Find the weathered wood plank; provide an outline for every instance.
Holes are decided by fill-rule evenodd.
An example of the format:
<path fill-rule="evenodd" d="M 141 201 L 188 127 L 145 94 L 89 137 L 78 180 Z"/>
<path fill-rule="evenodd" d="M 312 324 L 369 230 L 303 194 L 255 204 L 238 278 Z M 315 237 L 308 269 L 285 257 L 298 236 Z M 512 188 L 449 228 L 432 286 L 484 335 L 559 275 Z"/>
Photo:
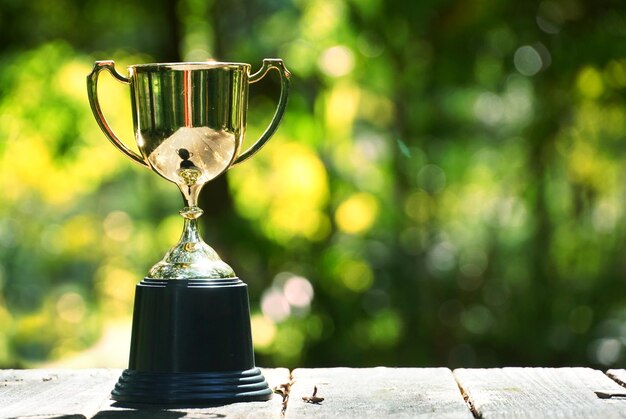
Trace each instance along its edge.
<path fill-rule="evenodd" d="M 456 369 L 453 374 L 477 415 L 484 418 L 538 417 L 569 418 L 583 417 L 589 418 L 626 417 L 626 399 L 600 399 L 594 392 L 620 393 L 625 390 L 600 371 L 587 368 L 504 368 L 502 369 Z"/>
<path fill-rule="evenodd" d="M 463 399 L 450 370 L 446 368 L 386 368 L 381 367 L 363 369 L 341 368 L 317 369 L 296 369 L 292 374 L 293 380 L 285 417 L 290 418 L 308 417 L 327 418 L 351 418 L 412 417 L 427 416 L 465 418 L 472 418 L 472 414 Z M 303 401 L 302 397 L 311 396 L 315 385 L 318 389 L 317 396 L 325 398 L 320 404 L 310 404 Z"/>
<path fill-rule="evenodd" d="M 43 369 L 39 370 L 0 370 L 0 417 L 4 418 L 9 417 L 32 416 L 43 417 L 60 416 L 91 417 L 97 413 L 102 405 L 107 402 L 110 391 L 119 377 L 121 370 L 92 369 L 88 370 L 66 370 Z"/>
<path fill-rule="evenodd" d="M 164 418 L 181 417 L 274 418 L 280 417 L 282 408 L 282 398 L 276 394 L 269 402 L 239 403 L 217 407 L 190 409 L 143 409 L 139 410 L 119 407 L 110 398 L 110 393 L 122 371 L 101 369 L 85 370 L 66 370 L 43 369 L 39 370 L 0 370 L 0 418 L 34 416 L 40 418 L 62 416 L 81 418 L 101 418 L 127 416 L 138 418 Z M 271 387 L 290 382 L 289 369 L 264 369 L 263 373 Z"/>
<path fill-rule="evenodd" d="M 132 409 L 118 406 L 113 400 L 107 400 L 105 405 L 95 417 L 96 419 L 111 418 L 130 417 L 139 419 L 143 418 L 147 419 L 158 418 L 168 419 L 184 417 L 189 418 L 267 418 L 280 418 L 282 409 L 282 399 L 279 395 L 274 394 L 271 400 L 266 402 L 257 402 L 237 403 L 215 407 L 197 408 L 157 409 Z M 261 369 L 270 387 L 273 388 L 282 384 L 287 384 L 290 380 L 290 373 L 288 369 L 284 368 L 279 368 L 275 369 Z M 112 387 L 108 389 L 110 393 Z"/>

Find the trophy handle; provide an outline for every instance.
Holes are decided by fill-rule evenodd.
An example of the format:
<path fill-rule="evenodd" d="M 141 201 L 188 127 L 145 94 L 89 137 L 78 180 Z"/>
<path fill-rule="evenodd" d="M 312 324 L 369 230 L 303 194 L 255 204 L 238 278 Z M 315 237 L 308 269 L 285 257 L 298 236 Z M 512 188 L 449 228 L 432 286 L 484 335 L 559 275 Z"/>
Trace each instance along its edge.
<path fill-rule="evenodd" d="M 116 135 L 110 127 L 102 112 L 99 102 L 97 92 L 97 85 L 99 73 L 103 70 L 108 70 L 115 79 L 125 84 L 130 84 L 130 80 L 116 71 L 114 61 L 96 61 L 91 72 L 87 77 L 87 87 L 89 100 L 91 109 L 98 124 L 101 129 L 114 146 L 134 161 L 144 166 L 149 167 L 142 157 L 124 144 Z"/>
<path fill-rule="evenodd" d="M 288 96 L 288 92 L 290 84 L 290 73 L 286 68 L 281 59 L 264 59 L 263 64 L 260 70 L 249 77 L 249 84 L 257 82 L 265 76 L 268 71 L 275 69 L 279 72 L 281 79 L 281 90 L 278 105 L 271 122 L 269 126 L 257 141 L 249 148 L 238 156 L 234 162 L 233 165 L 243 162 L 254 154 L 269 140 L 276 130 L 283 116 L 287 104 Z"/>

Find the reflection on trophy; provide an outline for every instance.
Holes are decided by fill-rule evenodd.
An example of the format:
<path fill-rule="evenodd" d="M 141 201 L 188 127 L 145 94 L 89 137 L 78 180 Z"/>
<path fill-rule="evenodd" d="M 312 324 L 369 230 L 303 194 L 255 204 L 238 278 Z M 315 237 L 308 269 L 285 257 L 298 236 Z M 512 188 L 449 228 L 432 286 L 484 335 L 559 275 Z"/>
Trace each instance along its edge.
<path fill-rule="evenodd" d="M 184 207 L 180 212 L 184 221 L 182 237 L 149 272 L 136 288 L 129 368 L 124 371 L 112 393 L 112 399 L 125 403 L 171 405 L 201 405 L 270 399 L 272 393 L 259 369 L 255 367 L 250 326 L 247 286 L 201 237 L 198 231 L 197 220 L 203 212 L 197 205 L 198 196 L 203 185 L 254 154 L 266 143 L 276 130 L 286 107 L 290 74 L 279 59 L 265 59 L 260 71 L 250 75 L 250 64 L 210 62 L 130 65 L 128 78 L 116 72 L 113 61 L 97 61 L 87 79 L 89 99 L 96 121 L 112 143 L 128 157 L 177 185 L 183 197 Z M 110 128 L 100 108 L 97 93 L 98 75 L 106 69 L 118 80 L 130 86 L 134 126 L 140 155 L 126 146 Z M 241 152 L 245 128 L 249 84 L 259 81 L 272 68 L 281 75 L 281 91 L 277 109 L 268 128 L 248 150 Z"/>

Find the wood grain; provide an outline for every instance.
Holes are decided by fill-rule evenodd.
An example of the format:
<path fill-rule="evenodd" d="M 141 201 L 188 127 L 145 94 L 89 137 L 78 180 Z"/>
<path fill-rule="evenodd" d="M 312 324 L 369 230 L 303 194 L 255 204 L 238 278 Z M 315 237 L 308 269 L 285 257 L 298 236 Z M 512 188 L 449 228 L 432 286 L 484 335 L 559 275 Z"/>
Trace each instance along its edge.
<path fill-rule="evenodd" d="M 593 418 L 626 417 L 626 399 L 601 399 L 596 396 L 595 391 L 612 393 L 624 391 L 621 387 L 600 371 L 584 368 L 504 368 L 500 369 L 456 369 L 454 375 L 477 416 L 485 418 L 538 417 L 565 418 Z"/>
<path fill-rule="evenodd" d="M 46 369 L 44 370 L 0 370 L 0 417 L 11 417 L 32 416 L 43 417 L 60 416 L 91 417 L 98 413 L 102 405 L 106 403 L 110 393 L 122 370 L 95 369 L 91 370 L 62 370 Z"/>
<path fill-rule="evenodd" d="M 446 368 L 386 368 L 381 367 L 363 369 L 341 368 L 317 369 L 296 369 L 292 374 L 293 380 L 285 417 L 290 418 L 310 417 L 325 418 L 355 418 L 414 417 L 426 416 L 462 418 L 472 418 L 472 414 L 463 399 L 450 370 Z M 315 385 L 318 389 L 317 396 L 325 398 L 320 404 L 305 403 L 302 397 L 311 396 Z"/>
<path fill-rule="evenodd" d="M 27 417 L 48 418 L 52 417 L 85 418 L 175 418 L 186 417 L 271 418 L 280 418 L 283 400 L 277 394 L 268 402 L 239 403 L 215 407 L 191 409 L 160 409 L 156 408 L 134 409 L 119 407 L 109 398 L 110 394 L 122 371 L 101 369 L 93 370 L 0 370 L 0 418 Z M 264 369 L 263 373 L 271 388 L 290 381 L 289 370 L 282 368 L 277 369 Z"/>
<path fill-rule="evenodd" d="M 478 417 L 491 418 L 527 417 L 584 418 L 626 417 L 626 398 L 600 399 L 593 392 L 626 393 L 618 383 L 626 384 L 626 370 L 611 370 L 605 373 L 587 368 L 537 368 L 459 369 L 452 372 L 445 368 L 345 368 L 315 369 L 297 369 L 290 375 L 287 369 L 264 369 L 263 373 L 272 388 L 293 381 L 285 413 L 285 418 L 304 417 L 336 418 L 418 417 L 422 416 L 472 418 L 471 406 Z M 215 407 L 191 409 L 132 409 L 120 407 L 109 399 L 109 395 L 122 370 L 70 370 L 46 369 L 42 370 L 0 370 L 0 418 L 27 417 L 47 418 L 54 417 L 77 418 L 192 418 L 199 417 L 252 418 L 281 418 L 282 398 L 276 394 L 270 402 L 240 403 Z M 302 398 L 312 395 L 314 387 L 318 388 L 317 396 L 325 399 L 318 404 L 305 403 Z M 463 399 L 464 394 L 469 405 Z"/>

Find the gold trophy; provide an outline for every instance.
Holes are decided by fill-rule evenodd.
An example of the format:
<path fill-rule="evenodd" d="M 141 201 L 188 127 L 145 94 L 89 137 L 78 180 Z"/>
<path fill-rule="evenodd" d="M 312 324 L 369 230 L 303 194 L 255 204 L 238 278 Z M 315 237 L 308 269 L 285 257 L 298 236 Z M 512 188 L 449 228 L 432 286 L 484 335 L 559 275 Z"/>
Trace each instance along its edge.
<path fill-rule="evenodd" d="M 113 61 L 97 61 L 86 80 L 91 108 L 98 124 L 112 144 L 128 157 L 177 185 L 183 197 L 184 207 L 180 212 L 184 221 L 183 232 L 178 243 L 168 251 L 163 259 L 152 267 L 146 277 L 136 286 L 129 367 L 123 373 L 112 392 L 113 399 L 124 403 L 170 405 L 208 405 L 244 401 L 268 400 L 272 393 L 259 369 L 255 367 L 250 326 L 247 286 L 201 237 L 198 231 L 197 220 L 203 212 L 198 206 L 198 197 L 203 185 L 256 153 L 276 131 L 286 107 L 290 74 L 280 59 L 264 59 L 261 70 L 250 75 L 250 64 L 214 62 L 145 64 L 129 66 L 128 78 L 116 72 Z M 97 93 L 98 75 L 106 69 L 119 81 L 130 86 L 134 127 L 139 154 L 125 145 L 110 128 L 101 110 Z M 281 75 L 281 89 L 277 109 L 268 128 L 256 142 L 245 151 L 241 151 L 246 125 L 248 87 L 262 78 L 273 68 Z"/>

